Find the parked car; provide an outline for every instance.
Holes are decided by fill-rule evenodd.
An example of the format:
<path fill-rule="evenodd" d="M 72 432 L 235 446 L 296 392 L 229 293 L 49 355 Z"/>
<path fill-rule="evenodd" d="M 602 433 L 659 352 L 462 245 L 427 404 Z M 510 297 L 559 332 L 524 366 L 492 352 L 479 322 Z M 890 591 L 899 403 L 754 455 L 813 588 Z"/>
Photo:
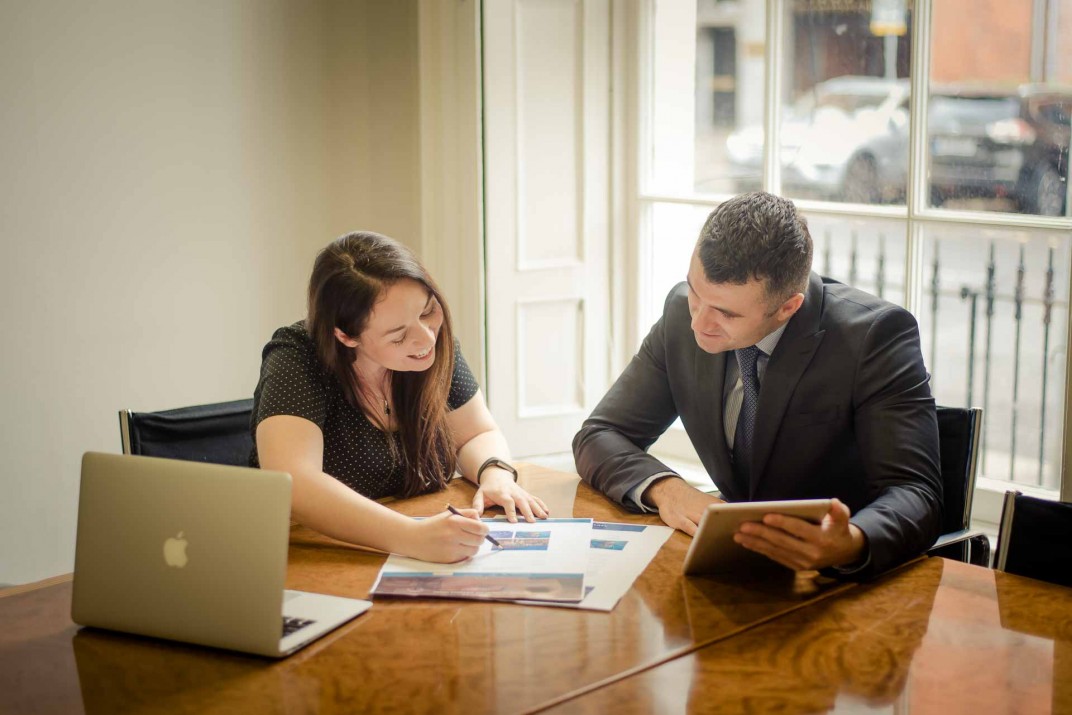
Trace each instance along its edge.
<path fill-rule="evenodd" d="M 909 81 L 857 76 L 840 76 L 820 82 L 785 110 L 781 129 L 782 185 L 793 192 L 805 191 L 824 198 L 862 203 L 874 203 L 904 192 L 905 180 L 904 162 L 897 161 L 900 151 L 907 155 L 908 101 Z M 759 187 L 762 175 L 764 135 L 762 126 L 748 126 L 730 134 L 726 143 L 730 167 L 737 189 L 741 191 Z"/>
<path fill-rule="evenodd" d="M 930 176 L 932 200 L 939 204 L 951 198 L 976 197 L 1014 199 L 1021 212 L 1050 216 L 1064 215 L 1066 208 L 1070 136 L 1072 132 L 1072 89 L 1040 85 L 1022 85 L 1012 89 L 968 87 L 944 87 L 931 95 L 929 111 Z"/>
<path fill-rule="evenodd" d="M 985 88 L 963 85 L 936 87 L 929 100 L 929 174 L 932 202 L 938 205 L 955 198 L 1009 198 L 1023 212 L 1044 215 L 1064 215 L 1066 210 L 1072 88 L 1027 84 L 1012 88 Z M 815 194 L 834 200 L 862 203 L 903 200 L 907 179 L 908 143 L 908 88 L 907 81 L 845 76 L 818 83 L 813 91 L 788 109 L 782 128 L 782 183 L 790 192 Z M 728 136 L 727 150 L 739 191 L 758 186 L 762 171 L 763 128 L 748 126 Z"/>

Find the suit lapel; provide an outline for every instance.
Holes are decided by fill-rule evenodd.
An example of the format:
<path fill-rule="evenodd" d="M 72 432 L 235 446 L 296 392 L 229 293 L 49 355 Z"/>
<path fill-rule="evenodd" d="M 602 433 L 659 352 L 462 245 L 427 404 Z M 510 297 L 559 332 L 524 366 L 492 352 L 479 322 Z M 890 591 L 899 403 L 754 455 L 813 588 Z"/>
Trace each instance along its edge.
<path fill-rule="evenodd" d="M 818 275 L 812 272 L 804 303 L 788 324 L 769 361 L 763 378 L 757 412 L 753 448 L 753 467 L 749 491 L 750 499 L 754 499 L 768 463 L 773 444 L 783 421 L 787 407 L 797 385 L 822 341 L 825 332 L 819 329 L 822 312 L 823 284 Z"/>

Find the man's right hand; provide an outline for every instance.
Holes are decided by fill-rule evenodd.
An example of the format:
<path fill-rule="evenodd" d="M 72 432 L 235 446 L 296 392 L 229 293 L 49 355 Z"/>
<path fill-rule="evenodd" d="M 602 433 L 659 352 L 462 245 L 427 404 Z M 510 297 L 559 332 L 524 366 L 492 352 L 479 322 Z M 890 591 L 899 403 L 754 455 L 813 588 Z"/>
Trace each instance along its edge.
<path fill-rule="evenodd" d="M 678 477 L 669 477 L 656 481 L 645 490 L 642 497 L 646 505 L 658 508 L 660 518 L 665 524 L 693 536 L 698 528 L 698 524 L 707 506 L 713 503 L 722 503 L 722 500 L 697 490 Z"/>

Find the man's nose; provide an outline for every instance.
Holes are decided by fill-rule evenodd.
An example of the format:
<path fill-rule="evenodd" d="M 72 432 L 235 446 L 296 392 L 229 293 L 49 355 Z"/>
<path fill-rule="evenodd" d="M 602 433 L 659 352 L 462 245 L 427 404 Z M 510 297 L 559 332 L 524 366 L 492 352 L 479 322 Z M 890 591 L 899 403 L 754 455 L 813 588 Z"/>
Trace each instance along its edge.
<path fill-rule="evenodd" d="M 703 307 L 699 307 L 692 317 L 691 327 L 694 331 L 705 332 L 713 332 L 713 328 L 717 327 L 717 320 L 713 311 Z"/>

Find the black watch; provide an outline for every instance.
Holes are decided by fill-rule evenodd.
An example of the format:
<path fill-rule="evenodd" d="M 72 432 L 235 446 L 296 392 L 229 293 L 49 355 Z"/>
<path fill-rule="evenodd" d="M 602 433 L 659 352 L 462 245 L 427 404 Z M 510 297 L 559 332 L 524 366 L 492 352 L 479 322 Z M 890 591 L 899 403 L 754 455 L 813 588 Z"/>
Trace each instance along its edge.
<path fill-rule="evenodd" d="M 518 477 L 517 470 L 510 464 L 496 457 L 491 457 L 484 462 L 478 469 L 476 475 L 476 484 L 480 486 L 481 475 L 488 467 L 498 467 L 511 473 L 516 484 Z"/>

